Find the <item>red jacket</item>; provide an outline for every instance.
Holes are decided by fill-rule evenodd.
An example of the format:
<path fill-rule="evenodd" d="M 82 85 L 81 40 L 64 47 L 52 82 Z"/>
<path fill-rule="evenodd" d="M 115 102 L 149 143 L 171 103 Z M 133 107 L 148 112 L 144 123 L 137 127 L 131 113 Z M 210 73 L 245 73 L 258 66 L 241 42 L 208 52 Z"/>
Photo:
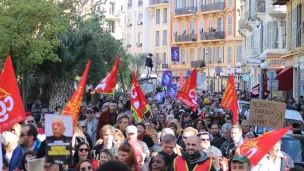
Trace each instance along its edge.
<path fill-rule="evenodd" d="M 117 116 L 118 114 L 116 113 L 110 113 L 110 109 L 107 110 L 101 113 L 101 115 L 100 115 L 97 127 L 96 141 L 97 140 L 101 137 L 101 132 L 100 132 L 102 127 L 105 125 L 112 125 L 113 127 L 114 123 L 115 125 L 117 120 Z M 110 114 L 112 116 L 112 120 L 110 116 Z"/>

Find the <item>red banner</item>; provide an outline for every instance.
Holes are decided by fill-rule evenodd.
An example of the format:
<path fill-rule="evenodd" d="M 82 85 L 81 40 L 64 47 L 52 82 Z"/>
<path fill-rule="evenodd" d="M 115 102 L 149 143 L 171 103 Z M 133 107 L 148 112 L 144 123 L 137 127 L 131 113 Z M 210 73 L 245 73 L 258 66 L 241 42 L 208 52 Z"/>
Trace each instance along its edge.
<path fill-rule="evenodd" d="M 223 108 L 231 110 L 233 115 L 233 124 L 238 124 L 238 110 L 237 97 L 235 85 L 234 79 L 234 75 L 233 72 L 230 76 L 229 80 L 224 93 L 223 96 L 222 100 L 221 105 Z"/>
<path fill-rule="evenodd" d="M 106 78 L 103 79 L 91 93 L 92 94 L 96 93 L 107 94 L 114 94 L 116 85 L 117 74 L 119 66 L 119 63 L 120 57 L 118 56 L 115 63 L 113 68 L 109 74 L 108 74 Z"/>
<path fill-rule="evenodd" d="M 145 114 L 150 110 L 150 106 L 147 101 L 137 81 L 135 72 L 133 72 L 132 75 L 133 76 L 131 89 L 130 96 L 131 110 L 134 116 L 134 117 L 137 121 L 138 122 L 142 122 L 143 119 Z"/>
<path fill-rule="evenodd" d="M 176 99 L 178 99 L 183 103 L 188 106 L 190 106 L 193 111 L 196 111 L 197 107 L 196 90 L 196 77 L 197 73 L 196 68 L 191 72 L 191 74 L 181 89 L 178 93 L 176 97 Z"/>
<path fill-rule="evenodd" d="M 84 92 L 86 86 L 86 82 L 90 65 L 91 61 L 89 60 L 87 64 L 83 74 L 81 78 L 81 80 L 77 88 L 69 101 L 65 107 L 62 113 L 62 115 L 69 115 L 73 117 L 73 126 L 75 127 L 78 121 L 78 117 L 80 112 L 80 107 L 82 100 Z"/>
<path fill-rule="evenodd" d="M 26 118 L 24 107 L 22 101 L 17 83 L 16 77 L 13 68 L 11 58 L 12 57 L 8 56 L 4 65 L 0 78 L 0 133 L 11 129 L 16 123 L 23 122 Z"/>
<path fill-rule="evenodd" d="M 260 161 L 273 147 L 291 128 L 291 126 L 288 127 L 279 129 L 278 129 L 268 132 L 265 133 L 261 135 L 257 138 L 253 140 L 247 140 L 241 145 L 240 150 L 240 154 L 242 154 L 248 157 L 252 166 L 257 165 Z"/>

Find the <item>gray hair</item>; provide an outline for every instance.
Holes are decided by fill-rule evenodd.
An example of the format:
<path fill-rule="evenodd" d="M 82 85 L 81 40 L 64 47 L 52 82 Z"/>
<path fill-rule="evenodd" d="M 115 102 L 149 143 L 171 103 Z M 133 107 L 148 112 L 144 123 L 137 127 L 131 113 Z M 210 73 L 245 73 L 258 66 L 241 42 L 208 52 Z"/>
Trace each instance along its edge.
<path fill-rule="evenodd" d="M 175 142 L 176 142 L 176 137 L 174 135 L 168 134 L 164 136 L 163 135 L 162 142 L 166 144 L 168 143 Z"/>
<path fill-rule="evenodd" d="M 161 142 L 163 140 L 164 136 L 168 134 L 175 135 L 174 131 L 170 128 L 164 128 L 161 133 Z"/>
<path fill-rule="evenodd" d="M 224 130 L 228 130 L 231 131 L 232 127 L 233 126 L 229 123 L 224 123 L 226 124 L 223 124 L 222 128 L 222 132 L 224 132 Z"/>

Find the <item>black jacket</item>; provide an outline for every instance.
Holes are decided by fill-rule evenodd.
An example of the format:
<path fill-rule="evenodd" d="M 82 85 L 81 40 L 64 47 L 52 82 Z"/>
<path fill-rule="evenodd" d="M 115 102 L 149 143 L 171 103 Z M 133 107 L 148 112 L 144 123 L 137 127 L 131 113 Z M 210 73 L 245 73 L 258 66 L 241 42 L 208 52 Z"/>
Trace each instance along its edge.
<path fill-rule="evenodd" d="M 145 66 L 152 68 L 153 68 L 153 64 L 152 59 L 150 56 L 147 56 L 145 60 Z"/>
<path fill-rule="evenodd" d="M 207 155 L 208 154 L 202 151 L 200 151 L 200 155 L 199 159 L 192 163 L 189 161 L 187 153 L 184 153 L 182 156 L 183 159 L 187 162 L 188 168 L 189 171 L 193 171 L 194 167 L 198 164 L 200 164 L 204 162 L 209 159 Z M 216 170 L 212 164 L 210 171 L 216 171 Z"/>
<path fill-rule="evenodd" d="M 141 138 L 141 141 L 145 142 L 149 149 L 154 146 L 154 141 L 153 140 L 149 135 L 145 134 L 142 140 Z"/>
<path fill-rule="evenodd" d="M 223 138 L 221 134 L 217 134 L 219 135 L 213 135 L 213 140 L 211 141 L 211 145 L 212 145 L 218 148 L 219 149 L 220 149 L 222 145 L 226 140 L 227 139 Z"/>
<path fill-rule="evenodd" d="M 232 139 L 230 137 L 228 140 L 224 142 L 220 149 L 222 153 L 222 156 L 228 159 L 229 159 L 231 151 L 235 148 L 235 145 Z M 241 137 L 239 144 L 240 145 L 244 144 L 243 143 L 243 139 Z"/>

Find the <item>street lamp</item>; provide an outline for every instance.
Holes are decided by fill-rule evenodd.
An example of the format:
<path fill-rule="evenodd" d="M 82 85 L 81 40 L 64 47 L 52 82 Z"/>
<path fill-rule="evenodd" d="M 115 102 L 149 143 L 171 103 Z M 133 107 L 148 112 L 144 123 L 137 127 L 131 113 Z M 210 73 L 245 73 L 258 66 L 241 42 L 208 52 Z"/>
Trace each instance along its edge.
<path fill-rule="evenodd" d="M 242 68 L 239 67 L 241 66 L 237 64 L 238 67 L 236 71 L 237 76 L 238 80 L 238 91 L 239 89 L 240 83 L 241 79 L 240 81 L 240 76 L 242 72 Z"/>
<path fill-rule="evenodd" d="M 227 71 L 228 77 L 230 77 L 231 72 L 232 74 L 231 70 L 231 66 L 229 64 L 227 67 Z M 229 79 L 229 78 L 228 78 L 228 79 Z"/>
<path fill-rule="evenodd" d="M 210 89 L 209 83 L 210 81 L 210 63 L 208 56 L 208 50 L 206 50 L 205 53 L 205 57 L 208 58 L 207 61 L 208 59 L 207 63 L 208 61 L 208 73 L 207 86 L 207 90 L 209 93 Z"/>
<path fill-rule="evenodd" d="M 224 72 L 223 70 L 220 74 L 221 80 L 221 91 L 223 91 L 223 80 Z"/>
<path fill-rule="evenodd" d="M 259 98 L 262 99 L 263 99 L 264 94 L 263 90 L 264 82 L 264 73 L 263 75 L 264 70 L 268 69 L 268 63 L 264 61 L 267 59 L 267 55 L 265 53 L 261 53 L 263 54 L 260 54 L 260 58 L 261 62 L 260 67 L 260 91 Z"/>

